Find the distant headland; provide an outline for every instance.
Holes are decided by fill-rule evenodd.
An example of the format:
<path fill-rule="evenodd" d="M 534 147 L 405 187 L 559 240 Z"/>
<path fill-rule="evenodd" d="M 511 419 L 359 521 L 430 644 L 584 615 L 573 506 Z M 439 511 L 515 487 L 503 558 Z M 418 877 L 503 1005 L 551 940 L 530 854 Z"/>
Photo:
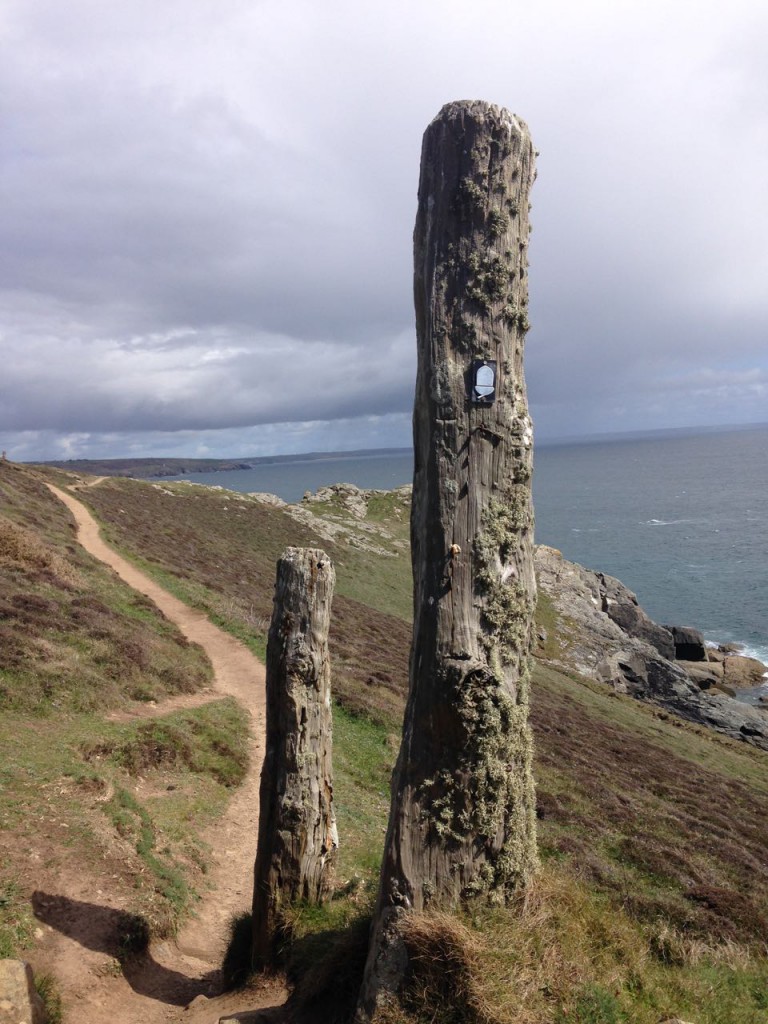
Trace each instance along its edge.
<path fill-rule="evenodd" d="M 35 464 L 99 476 L 129 477 L 143 479 L 175 477 L 189 474 L 252 469 L 261 465 L 330 461 L 348 458 L 383 458 L 411 453 L 411 448 L 377 448 L 330 452 L 315 452 L 221 459 L 207 458 L 143 458 L 51 460 L 39 461 Z"/>

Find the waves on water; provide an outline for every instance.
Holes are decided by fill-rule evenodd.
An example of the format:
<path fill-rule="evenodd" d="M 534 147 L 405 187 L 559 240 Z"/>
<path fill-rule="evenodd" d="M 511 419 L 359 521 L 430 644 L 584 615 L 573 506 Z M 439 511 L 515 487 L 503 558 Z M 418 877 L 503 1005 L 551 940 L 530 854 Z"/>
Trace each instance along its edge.
<path fill-rule="evenodd" d="M 661 520 L 662 519 L 651 519 L 646 521 L 641 522 L 640 525 L 647 526 L 666 526 L 691 523 L 695 520 L 687 519 Z"/>
<path fill-rule="evenodd" d="M 537 541 L 560 549 L 566 558 L 619 579 L 636 594 L 645 611 L 658 623 L 694 626 L 715 643 L 741 643 L 747 653 L 768 664 L 768 426 L 742 430 L 543 448 L 535 453 L 534 491 Z"/>

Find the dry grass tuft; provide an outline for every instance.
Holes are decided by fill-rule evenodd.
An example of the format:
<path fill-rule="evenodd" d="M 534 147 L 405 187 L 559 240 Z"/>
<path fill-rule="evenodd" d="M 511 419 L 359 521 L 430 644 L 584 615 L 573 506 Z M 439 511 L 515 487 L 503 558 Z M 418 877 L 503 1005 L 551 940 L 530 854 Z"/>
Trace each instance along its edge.
<path fill-rule="evenodd" d="M 507 1013 L 500 1017 L 499 1010 L 488 997 L 483 985 L 483 945 L 479 937 L 454 916 L 439 912 L 407 915 L 403 918 L 401 932 L 409 957 L 408 977 L 403 1002 L 405 1008 L 421 1017 L 450 1024 L 500 1024 L 511 1019 Z"/>
<path fill-rule="evenodd" d="M 32 531 L 15 524 L 3 516 L 0 516 L 0 565 L 24 571 L 49 572 L 58 582 L 68 586 L 76 586 L 80 581 L 79 575 L 73 566 L 48 546 Z"/>
<path fill-rule="evenodd" d="M 691 966 L 695 967 L 705 963 L 725 966 L 731 970 L 746 970 L 755 963 L 756 957 L 755 951 L 748 946 L 727 939 L 723 942 L 716 944 L 686 935 L 661 920 L 656 933 L 651 936 L 650 945 L 652 953 L 664 964 L 683 967 Z"/>
<path fill-rule="evenodd" d="M 701 1007 L 701 990 L 736 972 L 757 980 L 762 974 L 765 953 L 730 940 L 711 943 L 683 933 L 660 921 L 652 929 L 550 863 L 511 908 L 493 908 L 477 903 L 463 919 L 441 913 L 414 914 L 404 917 L 400 929 L 410 957 L 408 976 L 398 1004 L 384 1008 L 376 1019 L 378 1024 L 420 1024 L 437 1020 L 444 1024 L 623 1024 L 652 1024 L 659 1019 L 660 1008 L 672 1010 L 682 999 Z M 721 1018 L 705 1016 L 702 1020 L 762 1021 L 748 1013 L 753 999 L 745 989 Z M 753 981 L 757 1003 L 762 1006 L 760 981 Z"/>

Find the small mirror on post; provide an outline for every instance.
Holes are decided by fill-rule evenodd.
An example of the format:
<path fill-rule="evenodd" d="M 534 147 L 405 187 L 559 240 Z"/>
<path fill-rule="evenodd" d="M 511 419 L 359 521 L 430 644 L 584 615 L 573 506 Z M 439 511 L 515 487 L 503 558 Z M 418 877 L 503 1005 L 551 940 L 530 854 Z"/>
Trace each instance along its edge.
<path fill-rule="evenodd" d="M 470 401 L 476 404 L 492 404 L 496 397 L 496 387 L 497 361 L 478 359 L 472 363 L 469 376 L 469 395 Z"/>

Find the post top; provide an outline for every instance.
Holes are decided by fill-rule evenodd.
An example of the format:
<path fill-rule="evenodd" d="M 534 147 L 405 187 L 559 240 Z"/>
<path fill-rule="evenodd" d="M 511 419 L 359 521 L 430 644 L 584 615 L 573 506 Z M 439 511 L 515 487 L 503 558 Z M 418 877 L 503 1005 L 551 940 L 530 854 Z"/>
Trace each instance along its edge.
<path fill-rule="evenodd" d="M 440 123 L 473 121 L 479 124 L 489 123 L 491 127 L 506 128 L 510 133 L 530 135 L 528 127 L 524 120 L 504 107 L 482 100 L 458 100 L 445 104 L 430 124 L 430 128 Z"/>

